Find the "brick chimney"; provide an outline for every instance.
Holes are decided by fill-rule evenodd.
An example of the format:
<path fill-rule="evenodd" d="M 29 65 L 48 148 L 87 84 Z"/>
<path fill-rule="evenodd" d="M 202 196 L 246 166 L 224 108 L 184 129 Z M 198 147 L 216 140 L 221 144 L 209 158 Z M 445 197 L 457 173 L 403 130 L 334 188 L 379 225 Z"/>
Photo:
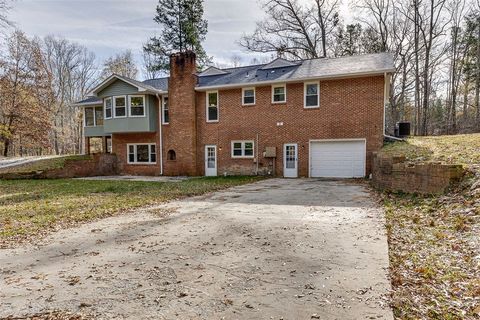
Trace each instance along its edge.
<path fill-rule="evenodd" d="M 197 174 L 196 165 L 196 117 L 195 94 L 195 88 L 197 81 L 196 74 L 196 56 L 194 52 L 189 51 L 172 54 L 170 57 L 170 76 L 168 86 L 169 94 L 169 125 L 164 126 L 164 163 L 165 175 L 186 175 L 191 176 Z M 168 150 L 174 150 L 176 155 L 176 161 L 168 160 L 167 156 Z"/>

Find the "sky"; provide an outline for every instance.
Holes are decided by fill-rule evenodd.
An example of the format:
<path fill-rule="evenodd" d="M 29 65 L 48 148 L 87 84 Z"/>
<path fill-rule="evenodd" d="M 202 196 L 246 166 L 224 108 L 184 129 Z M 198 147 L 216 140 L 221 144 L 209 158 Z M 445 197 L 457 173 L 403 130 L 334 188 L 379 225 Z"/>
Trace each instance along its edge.
<path fill-rule="evenodd" d="M 95 53 L 99 62 L 119 52 L 130 49 L 134 52 L 138 64 L 141 64 L 141 52 L 142 44 L 159 32 L 159 27 L 153 20 L 158 0 L 15 0 L 9 16 L 16 26 L 30 36 L 36 35 L 41 37 L 52 34 L 57 35 L 86 46 L 89 50 Z M 247 63 L 258 55 L 246 52 L 236 43 L 243 33 L 249 33 L 254 30 L 256 21 L 261 20 L 263 15 L 257 0 L 204 0 L 205 17 L 209 23 L 208 33 L 204 46 L 208 54 L 214 57 L 214 61 L 219 64 L 228 64 L 234 55 L 242 57 L 242 62 Z"/>

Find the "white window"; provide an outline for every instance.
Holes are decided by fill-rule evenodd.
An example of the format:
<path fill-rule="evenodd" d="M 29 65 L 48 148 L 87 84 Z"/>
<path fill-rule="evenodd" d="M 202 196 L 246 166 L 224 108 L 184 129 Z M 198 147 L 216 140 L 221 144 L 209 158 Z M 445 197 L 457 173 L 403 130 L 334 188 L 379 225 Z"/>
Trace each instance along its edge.
<path fill-rule="evenodd" d="M 280 84 L 282 85 L 272 85 L 272 103 L 285 103 L 286 101 L 286 85 L 284 84 Z"/>
<path fill-rule="evenodd" d="M 104 103 L 105 115 L 105 119 L 111 119 L 112 117 L 112 99 L 110 96 L 109 98 L 105 98 Z"/>
<path fill-rule="evenodd" d="M 85 107 L 84 110 L 84 126 L 86 127 L 103 126 L 103 121 L 104 117 L 103 112 L 103 108 L 101 107 Z"/>
<path fill-rule="evenodd" d="M 127 144 L 128 153 L 127 157 L 127 162 L 130 164 L 156 164 L 156 144 Z"/>
<path fill-rule="evenodd" d="M 304 107 L 307 108 L 318 108 L 319 106 L 319 82 L 309 82 L 304 84 Z"/>
<path fill-rule="evenodd" d="M 232 158 L 253 158 L 254 156 L 254 142 L 252 141 L 232 141 L 231 145 L 232 149 Z"/>
<path fill-rule="evenodd" d="M 206 116 L 207 122 L 218 122 L 219 118 L 219 116 L 218 91 L 214 91 L 210 92 L 206 92 Z"/>
<path fill-rule="evenodd" d="M 167 96 L 163 96 L 162 103 L 162 124 L 169 124 L 169 111 L 168 98 Z"/>
<path fill-rule="evenodd" d="M 121 118 L 126 117 L 126 107 L 127 101 L 126 96 L 116 96 L 118 97 L 113 97 L 114 105 L 114 117 L 117 118 Z"/>
<path fill-rule="evenodd" d="M 255 88 L 243 88 L 242 91 L 242 105 L 246 106 L 249 105 L 254 105 L 255 103 Z"/>
<path fill-rule="evenodd" d="M 134 95 L 130 96 L 129 97 L 129 115 L 132 117 L 145 117 L 146 113 L 145 112 L 145 100 L 144 96 Z"/>

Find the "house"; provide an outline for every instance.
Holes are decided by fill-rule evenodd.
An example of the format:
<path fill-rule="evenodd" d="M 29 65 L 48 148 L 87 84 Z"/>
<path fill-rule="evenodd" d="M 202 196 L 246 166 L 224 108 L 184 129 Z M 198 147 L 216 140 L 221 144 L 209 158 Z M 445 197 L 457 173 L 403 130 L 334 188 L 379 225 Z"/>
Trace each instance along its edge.
<path fill-rule="evenodd" d="M 102 138 L 104 150 L 109 149 L 118 156 L 121 173 L 139 175 L 194 175 L 270 174 L 287 177 L 364 177 L 371 172 L 372 153 L 382 148 L 385 127 L 385 112 L 391 75 L 394 71 L 392 55 L 385 53 L 345 57 L 290 61 L 280 58 L 266 64 L 224 69 L 211 67 L 198 74 L 194 52 L 172 54 L 170 77 L 140 82 L 114 74 L 93 89 L 91 97 L 76 104 L 84 109 L 84 131 L 86 151 L 90 151 L 90 142 L 93 137 Z"/>

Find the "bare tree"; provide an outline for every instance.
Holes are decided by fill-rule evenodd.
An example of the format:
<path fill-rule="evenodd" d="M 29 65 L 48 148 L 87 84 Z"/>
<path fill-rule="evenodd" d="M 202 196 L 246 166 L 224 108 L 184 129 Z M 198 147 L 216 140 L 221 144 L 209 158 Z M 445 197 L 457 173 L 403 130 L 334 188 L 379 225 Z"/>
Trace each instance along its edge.
<path fill-rule="evenodd" d="M 91 89 L 97 75 L 95 60 L 95 56 L 84 47 L 63 38 L 48 36 L 43 40 L 43 48 L 48 64 L 49 71 L 52 75 L 52 89 L 54 93 L 54 99 L 51 103 L 55 126 L 51 134 L 54 152 L 57 154 L 70 153 L 76 153 L 80 151 L 81 141 L 81 122 L 79 118 L 80 112 L 78 108 L 72 107 L 72 103 L 84 97 Z"/>
<path fill-rule="evenodd" d="M 275 53 L 279 56 L 296 59 L 315 58 L 323 57 L 327 56 L 330 46 L 329 42 L 332 32 L 338 23 L 338 0 L 316 0 L 308 1 L 306 5 L 302 5 L 298 0 L 269 0 L 264 3 L 263 7 L 267 16 L 263 21 L 257 23 L 254 33 L 250 35 L 244 35 L 238 43 L 249 51 L 265 53 Z"/>
<path fill-rule="evenodd" d="M 138 74 L 138 69 L 134 60 L 133 54 L 131 50 L 127 50 L 123 52 L 109 58 L 104 62 L 104 66 L 101 74 L 101 78 L 108 78 L 111 74 L 116 74 L 127 77 L 132 79 L 136 79 Z"/>
<path fill-rule="evenodd" d="M 0 29 L 12 25 L 12 22 L 9 20 L 7 15 L 9 10 L 11 9 L 10 4 L 9 5 L 10 0 L 0 0 Z"/>

